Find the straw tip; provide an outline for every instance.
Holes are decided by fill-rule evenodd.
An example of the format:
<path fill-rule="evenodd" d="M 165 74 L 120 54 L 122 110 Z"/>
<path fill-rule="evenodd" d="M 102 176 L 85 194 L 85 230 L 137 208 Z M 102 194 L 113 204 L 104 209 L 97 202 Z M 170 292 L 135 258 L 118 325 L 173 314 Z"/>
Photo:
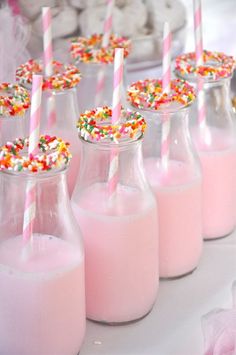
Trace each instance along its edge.
<path fill-rule="evenodd" d="M 42 13 L 44 13 L 50 11 L 50 7 L 46 6 L 45 6 L 43 7 L 42 8 Z"/>
<path fill-rule="evenodd" d="M 168 21 L 165 21 L 163 25 L 163 28 L 164 32 L 168 31 L 169 33 L 170 29 L 170 25 Z"/>

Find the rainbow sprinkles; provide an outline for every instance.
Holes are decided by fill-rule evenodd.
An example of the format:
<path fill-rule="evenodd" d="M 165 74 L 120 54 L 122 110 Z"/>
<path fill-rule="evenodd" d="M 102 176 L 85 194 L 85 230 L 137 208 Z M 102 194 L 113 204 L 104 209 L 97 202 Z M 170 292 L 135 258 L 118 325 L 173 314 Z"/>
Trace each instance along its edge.
<path fill-rule="evenodd" d="M 82 37 L 75 38 L 71 42 L 71 46 L 70 50 L 72 58 L 75 62 L 92 63 L 101 63 L 106 64 L 113 63 L 114 57 L 115 48 L 124 48 L 124 57 L 127 57 L 129 55 L 131 47 L 131 43 L 129 39 L 122 37 L 115 36 L 114 34 L 110 35 L 109 43 L 107 47 L 103 48 L 102 43 L 103 35 L 99 34 L 94 34 L 88 38 Z"/>
<path fill-rule="evenodd" d="M 79 69 L 75 66 L 70 64 L 66 65 L 58 61 L 53 61 L 52 65 L 53 67 L 53 75 L 49 76 L 43 78 L 43 90 L 62 90 L 69 89 L 75 87 L 79 83 L 81 79 L 81 75 Z M 29 61 L 19 66 L 16 71 L 16 78 L 21 84 L 26 85 L 32 85 L 32 80 L 33 74 L 43 74 L 43 66 L 41 61 L 38 61 L 31 59 Z"/>
<path fill-rule="evenodd" d="M 24 115 L 25 111 L 29 108 L 30 104 L 30 95 L 28 91 L 24 88 L 23 87 L 16 84 L 5 83 L 1 83 L 0 86 L 0 117 L 3 116 L 19 116 Z"/>
<path fill-rule="evenodd" d="M 133 106 L 139 109 L 143 109 L 160 110 L 163 108 L 168 108 L 172 103 L 176 103 L 183 107 L 189 105 L 196 97 L 195 93 L 194 88 L 185 81 L 180 79 L 175 79 L 171 81 L 170 92 L 164 92 L 162 86 L 162 81 L 155 79 L 147 79 L 145 80 L 141 80 L 132 84 L 127 90 L 128 100 Z"/>
<path fill-rule="evenodd" d="M 100 141 L 107 140 L 113 141 L 117 143 L 124 138 L 135 138 L 139 133 L 143 133 L 146 128 L 146 123 L 143 117 L 138 112 L 134 112 L 130 110 L 121 109 L 121 119 L 115 124 L 111 124 L 112 109 L 106 106 L 100 107 L 90 111 L 85 111 L 85 113 L 81 114 L 77 124 L 77 127 L 80 135 L 86 140 L 90 139 L 93 141 Z"/>
<path fill-rule="evenodd" d="M 34 173 L 46 171 L 49 171 L 56 168 L 59 169 L 63 167 L 68 164 L 71 158 L 71 155 L 68 149 L 69 143 L 64 142 L 62 139 L 45 135 L 40 137 L 39 144 L 39 149 L 40 153 L 33 156 L 27 154 L 22 156 L 21 152 L 28 147 L 29 143 L 29 138 L 20 139 L 22 138 L 17 139 L 13 142 L 9 142 L 5 145 L 0 148 L 0 171 L 9 170 L 9 171 L 22 172 L 26 171 Z"/>
<path fill-rule="evenodd" d="M 190 74 L 194 75 L 199 75 L 208 79 L 213 80 L 217 80 L 222 78 L 226 78 L 231 76 L 235 67 L 235 61 L 233 57 L 220 52 L 215 52 L 204 50 L 203 53 L 203 65 L 196 66 L 196 56 L 195 52 L 188 53 L 177 56 L 175 63 L 176 71 L 179 75 L 186 76 Z"/>

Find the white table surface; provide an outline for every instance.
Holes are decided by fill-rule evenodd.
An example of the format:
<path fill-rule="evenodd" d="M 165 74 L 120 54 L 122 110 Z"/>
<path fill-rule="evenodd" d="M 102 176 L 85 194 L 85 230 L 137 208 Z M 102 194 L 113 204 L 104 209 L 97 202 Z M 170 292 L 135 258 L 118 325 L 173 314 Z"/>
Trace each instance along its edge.
<path fill-rule="evenodd" d="M 184 278 L 173 281 L 161 281 L 157 301 L 151 313 L 141 321 L 125 326 L 109 326 L 101 325 L 88 321 L 86 337 L 79 355 L 203 355 L 203 338 L 201 330 L 201 316 L 216 308 L 230 307 L 232 303 L 231 288 L 233 282 L 236 278 L 236 231 L 233 235 L 217 241 L 205 242 L 201 262 L 197 270 L 192 274 Z M 220 50 L 232 55 L 236 53 L 236 41 L 235 37 L 236 19 L 236 0 L 202 0 L 204 28 L 204 47 L 211 50 Z M 186 50 L 193 50 L 194 46 L 192 34 L 192 27 L 191 0 L 184 0 L 187 6 L 189 14 L 187 28 Z M 141 72 L 129 73 L 128 82 L 148 77 L 153 77 L 158 71 L 157 67 Z"/>

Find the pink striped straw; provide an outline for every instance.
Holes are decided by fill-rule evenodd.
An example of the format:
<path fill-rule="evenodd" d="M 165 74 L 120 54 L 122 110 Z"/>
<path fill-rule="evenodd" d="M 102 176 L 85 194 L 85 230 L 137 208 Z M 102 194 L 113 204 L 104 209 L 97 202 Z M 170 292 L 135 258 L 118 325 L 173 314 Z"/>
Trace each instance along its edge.
<path fill-rule="evenodd" d="M 33 75 L 32 93 L 31 102 L 30 130 L 29 141 L 29 145 L 28 154 L 33 156 L 38 153 L 38 146 L 40 130 L 41 105 L 42 85 L 43 79 L 41 75 Z M 36 206 L 35 195 L 36 184 L 35 181 L 31 181 L 27 184 L 26 195 L 25 208 L 24 212 L 23 233 L 23 241 L 28 244 L 29 241 L 32 240 L 33 230 L 33 225 L 35 217 L 35 210 Z"/>
<path fill-rule="evenodd" d="M 114 0 L 107 0 L 107 7 L 106 16 L 104 24 L 103 34 L 102 47 L 104 48 L 108 46 L 111 32 L 112 28 L 112 22 L 113 16 L 112 16 L 114 5 Z"/>
<path fill-rule="evenodd" d="M 108 47 L 111 32 L 112 28 L 112 20 L 113 16 L 112 16 L 114 5 L 114 0 L 107 0 L 106 18 L 105 18 L 103 31 L 102 46 L 104 48 Z M 101 104 L 102 96 L 103 90 L 104 92 L 105 78 L 105 63 L 100 70 L 98 74 L 97 84 L 96 89 L 95 106 L 97 106 Z"/>
<path fill-rule="evenodd" d="M 162 83 L 163 93 L 169 93 L 171 88 L 170 89 L 171 79 L 171 35 L 169 23 L 165 21 L 164 25 L 163 38 L 163 53 L 162 72 L 163 70 L 162 79 Z M 170 118 L 168 114 L 165 114 L 163 119 L 162 126 L 161 149 L 161 162 L 166 169 L 169 157 L 170 135 Z"/>
<path fill-rule="evenodd" d="M 112 124 L 114 125 L 118 123 L 120 119 L 121 113 L 121 99 L 123 79 L 124 54 L 124 48 L 115 48 L 114 68 L 113 91 L 112 117 Z M 116 190 L 118 182 L 119 175 L 118 174 L 118 152 L 112 149 L 110 159 L 110 167 L 109 172 L 108 183 L 109 197 L 111 198 L 114 194 Z"/>
<path fill-rule="evenodd" d="M 198 66 L 203 64 L 203 49 L 202 32 L 202 28 L 201 9 L 201 0 L 194 0 L 194 25 L 195 43 L 196 61 L 196 65 Z"/>
<path fill-rule="evenodd" d="M 43 37 L 44 57 L 44 65 L 45 75 L 50 77 L 53 73 L 52 61 L 53 61 L 52 40 L 52 26 L 51 15 L 51 11 L 49 7 L 43 7 L 42 10 L 43 33 Z"/>
<path fill-rule="evenodd" d="M 42 10 L 43 35 L 44 58 L 44 71 L 46 76 L 51 76 L 53 73 L 53 61 L 52 38 L 52 22 L 51 11 L 50 7 L 43 7 Z M 55 124 L 56 120 L 56 114 L 55 99 L 52 94 L 48 99 L 47 104 L 47 121 L 48 123 L 47 128 L 49 129 Z"/>
<path fill-rule="evenodd" d="M 196 66 L 199 66 L 203 64 L 203 50 L 202 29 L 201 7 L 201 0 L 194 0 L 194 24 L 195 44 L 196 62 Z M 206 110 L 205 105 L 204 88 L 204 83 L 203 79 L 199 75 L 197 80 L 198 102 L 198 120 L 200 127 L 204 127 L 206 122 Z"/>

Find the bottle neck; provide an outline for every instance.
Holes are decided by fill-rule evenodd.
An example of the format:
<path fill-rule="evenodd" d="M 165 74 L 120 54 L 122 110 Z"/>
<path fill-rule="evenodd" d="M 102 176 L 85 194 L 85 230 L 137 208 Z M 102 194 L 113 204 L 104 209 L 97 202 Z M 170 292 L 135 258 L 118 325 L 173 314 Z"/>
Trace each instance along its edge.
<path fill-rule="evenodd" d="M 189 111 L 190 107 L 187 107 L 167 113 L 158 111 L 148 110 L 139 112 L 145 117 L 147 124 L 147 128 L 144 139 L 143 148 L 143 152 L 145 164 L 158 165 L 158 169 L 169 170 L 169 167 L 175 164 L 184 164 L 188 170 L 189 174 L 195 177 L 200 175 L 200 166 L 196 151 L 192 142 L 189 129 Z"/>
<path fill-rule="evenodd" d="M 48 217 L 56 214 L 62 205 L 63 205 L 66 209 L 70 202 L 67 188 L 66 173 L 66 169 L 55 172 L 45 172 L 37 174 L 14 173 L 10 172 L 0 172 L 0 187 L 1 191 L 0 196 L 1 201 L 0 205 L 5 207 L 1 212 L 0 219 L 2 223 L 5 217 L 8 221 L 8 212 L 16 217 L 21 227 L 25 206 L 27 187 L 31 186 L 35 186 L 36 220 L 36 225 L 39 225 L 43 215 Z"/>
<path fill-rule="evenodd" d="M 144 172 L 142 153 L 142 135 L 136 140 L 131 140 L 119 143 L 97 143 L 85 141 L 84 139 L 80 138 L 82 145 L 82 158 L 79 177 L 77 184 L 75 193 L 96 183 L 108 183 L 111 170 L 112 159 L 116 156 L 117 157 L 118 183 L 140 189 L 147 189 L 147 183 Z"/>
<path fill-rule="evenodd" d="M 13 116 L 0 116 L 0 146 L 4 145 L 7 142 L 11 142 L 20 137 L 20 138 L 24 137 L 28 135 L 27 128 L 27 114 L 24 115 L 11 117 Z"/>
<path fill-rule="evenodd" d="M 45 131 L 50 125 L 50 114 L 53 113 L 55 114 L 55 120 L 54 127 L 59 128 L 58 127 L 66 129 L 71 128 L 75 129 L 76 122 L 78 118 L 79 114 L 76 92 L 76 88 L 71 88 L 73 89 L 68 89 L 59 91 L 55 91 L 45 90 L 42 97 L 42 116 L 43 120 L 42 124 Z"/>

